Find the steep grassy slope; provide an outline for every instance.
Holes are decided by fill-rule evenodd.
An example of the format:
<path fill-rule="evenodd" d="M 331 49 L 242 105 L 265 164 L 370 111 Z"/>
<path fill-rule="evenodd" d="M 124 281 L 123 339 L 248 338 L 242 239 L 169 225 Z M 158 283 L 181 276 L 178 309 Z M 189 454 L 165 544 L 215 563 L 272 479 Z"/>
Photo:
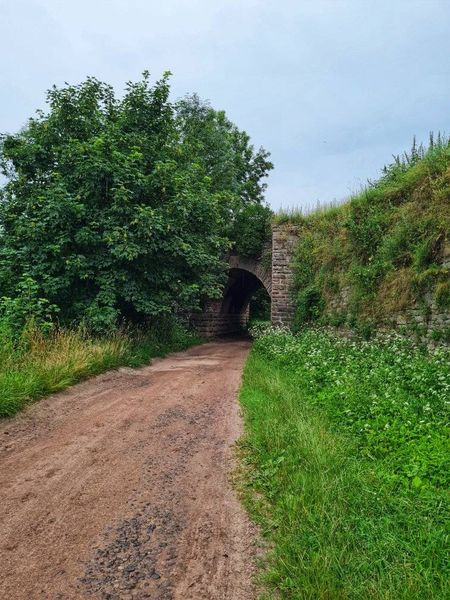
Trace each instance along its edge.
<path fill-rule="evenodd" d="M 297 315 L 297 324 L 320 318 L 325 322 L 337 325 L 344 323 L 366 329 L 379 322 L 389 324 L 390 318 L 412 307 L 420 309 L 426 321 L 431 310 L 445 312 L 450 309 L 450 142 L 439 137 L 427 150 L 413 146 L 411 153 L 395 160 L 393 164 L 385 168 L 382 178 L 342 205 L 317 211 L 310 215 L 277 215 L 278 222 L 288 221 L 296 223 L 299 229 L 299 241 L 295 264 Z M 443 322 L 442 332 L 435 332 L 436 337 L 450 335 Z"/>

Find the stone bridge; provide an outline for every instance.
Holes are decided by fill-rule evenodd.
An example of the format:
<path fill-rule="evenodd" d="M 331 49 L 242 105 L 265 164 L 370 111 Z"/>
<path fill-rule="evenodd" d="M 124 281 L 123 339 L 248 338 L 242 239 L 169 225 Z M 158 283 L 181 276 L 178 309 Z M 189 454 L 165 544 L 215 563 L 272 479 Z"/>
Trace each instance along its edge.
<path fill-rule="evenodd" d="M 201 334 L 207 337 L 217 336 L 237 332 L 247 323 L 249 316 L 249 307 L 250 301 L 255 292 L 261 287 L 265 288 L 271 299 L 271 320 L 273 324 L 282 325 L 291 325 L 294 311 L 291 295 L 291 289 L 293 276 L 291 262 L 297 236 L 297 230 L 295 226 L 289 225 L 273 225 L 272 230 L 272 241 L 260 259 L 246 258 L 233 253 L 229 258 L 228 280 L 221 300 L 208 300 L 205 304 L 203 313 L 196 315 L 193 320 L 195 325 Z"/>

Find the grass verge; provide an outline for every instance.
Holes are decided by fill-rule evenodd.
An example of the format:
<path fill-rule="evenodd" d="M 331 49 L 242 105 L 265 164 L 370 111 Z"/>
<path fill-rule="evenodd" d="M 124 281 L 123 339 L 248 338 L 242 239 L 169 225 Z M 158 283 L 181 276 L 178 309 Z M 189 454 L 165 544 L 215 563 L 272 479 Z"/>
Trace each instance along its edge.
<path fill-rule="evenodd" d="M 445 428 L 450 388 L 450 363 L 448 353 L 426 354 L 395 338 L 382 343 L 346 341 L 320 331 L 308 331 L 297 336 L 282 332 L 265 334 L 256 341 L 246 366 L 240 398 L 245 417 L 246 433 L 241 444 L 245 475 L 244 500 L 254 519 L 259 523 L 271 549 L 265 559 L 262 577 L 268 597 L 323 600 L 381 599 L 386 600 L 443 599 L 448 597 L 447 540 L 445 525 L 448 515 L 448 476 Z"/>
<path fill-rule="evenodd" d="M 57 330 L 48 335 L 43 335 L 32 328 L 26 329 L 19 340 L 14 342 L 7 334 L 0 337 L 0 417 L 11 416 L 32 401 L 51 393 L 61 390 L 83 379 L 110 369 L 125 365 L 135 367 L 148 363 L 153 357 L 162 356 L 170 352 L 182 350 L 201 341 L 197 335 L 174 323 L 164 323 L 159 327 L 155 326 L 145 331 L 118 331 L 104 337 L 93 337 L 80 330 Z"/>

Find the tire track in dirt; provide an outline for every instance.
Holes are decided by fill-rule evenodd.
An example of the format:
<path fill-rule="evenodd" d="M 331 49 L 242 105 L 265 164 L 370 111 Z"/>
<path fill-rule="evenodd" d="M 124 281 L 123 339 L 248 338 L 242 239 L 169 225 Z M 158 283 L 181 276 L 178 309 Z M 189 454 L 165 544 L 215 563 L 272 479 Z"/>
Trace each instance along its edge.
<path fill-rule="evenodd" d="M 252 585 L 255 532 L 227 480 L 232 466 L 232 444 L 242 432 L 236 399 L 243 364 L 250 345 L 245 340 L 209 343 L 168 357 L 140 370 L 126 369 L 106 373 L 44 400 L 0 426 L 0 541 L 2 558 L 0 562 L 0 597 L 10 600 L 99 598 L 105 600 L 122 600 L 147 598 L 165 600 L 189 599 L 246 600 L 254 597 Z"/>

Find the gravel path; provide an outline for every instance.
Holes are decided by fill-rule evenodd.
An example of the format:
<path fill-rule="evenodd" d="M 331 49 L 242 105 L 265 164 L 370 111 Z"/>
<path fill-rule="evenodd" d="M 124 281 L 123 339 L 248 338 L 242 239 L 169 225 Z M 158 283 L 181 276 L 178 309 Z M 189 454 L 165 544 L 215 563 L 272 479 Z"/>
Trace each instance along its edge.
<path fill-rule="evenodd" d="M 139 370 L 122 369 L 101 375 L 42 401 L 0 426 L 0 598 L 9 600 L 122 599 L 173 599 L 244 600 L 254 598 L 252 585 L 255 533 L 228 482 L 232 461 L 232 445 L 241 432 L 236 396 L 249 345 L 246 341 L 212 342 L 171 356 Z"/>

